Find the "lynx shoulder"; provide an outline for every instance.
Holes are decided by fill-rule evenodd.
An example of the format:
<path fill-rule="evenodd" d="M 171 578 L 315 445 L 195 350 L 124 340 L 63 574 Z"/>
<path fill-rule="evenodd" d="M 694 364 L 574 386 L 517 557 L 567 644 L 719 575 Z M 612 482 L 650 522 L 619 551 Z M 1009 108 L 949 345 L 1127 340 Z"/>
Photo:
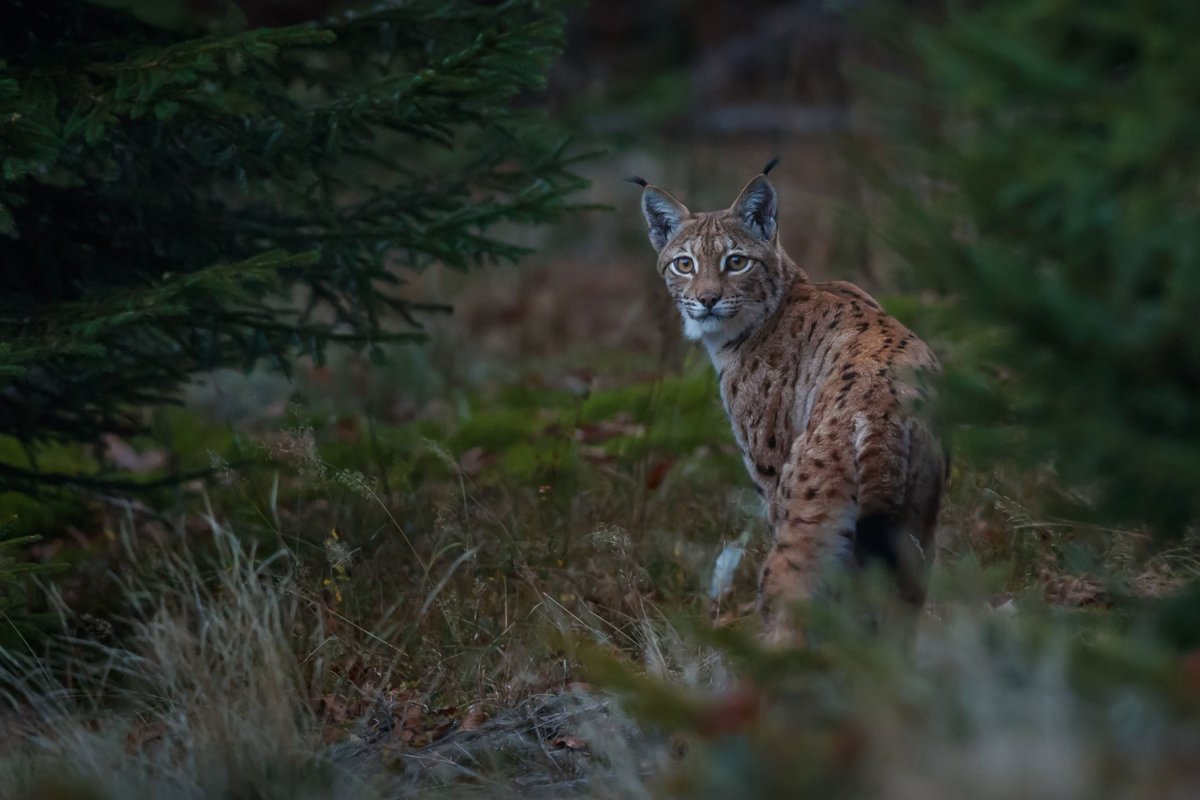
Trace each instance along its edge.
<path fill-rule="evenodd" d="M 934 535 L 946 470 L 943 452 L 928 420 L 928 378 L 940 368 L 928 346 L 889 314 L 867 293 L 847 282 L 813 283 L 781 247 L 777 221 L 777 195 L 764 172 L 749 182 L 729 209 L 694 213 L 664 191 L 643 181 L 642 205 L 659 270 L 681 316 L 685 335 L 704 344 L 719 375 L 721 396 L 750 477 L 766 501 L 774 540 L 760 572 L 760 604 L 771 640 L 793 640 L 798 632 L 787 612 L 790 602 L 810 597 L 820 591 L 831 569 L 856 569 L 876 560 L 893 574 L 899 596 L 914 607 L 923 604 L 934 548 Z"/>

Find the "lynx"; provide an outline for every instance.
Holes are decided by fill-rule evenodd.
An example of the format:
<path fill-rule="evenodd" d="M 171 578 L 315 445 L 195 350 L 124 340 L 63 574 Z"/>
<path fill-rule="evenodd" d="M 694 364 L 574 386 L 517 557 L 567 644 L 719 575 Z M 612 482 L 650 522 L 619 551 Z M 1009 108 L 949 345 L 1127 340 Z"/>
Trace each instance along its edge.
<path fill-rule="evenodd" d="M 803 632 L 788 611 L 797 601 L 821 594 L 833 569 L 859 569 L 875 561 L 893 576 L 898 595 L 910 609 L 922 606 L 933 554 L 934 532 L 947 468 L 942 449 L 925 415 L 930 401 L 924 380 L 941 369 L 931 350 L 865 292 L 848 282 L 813 283 L 783 249 L 778 232 L 776 192 L 767 177 L 774 160 L 743 189 L 727 210 L 694 213 L 663 190 L 638 177 L 630 179 L 643 187 L 642 204 L 659 270 L 682 318 L 684 336 L 703 343 L 719 376 L 720 395 L 751 478 L 766 502 L 774 541 L 759 574 L 759 603 L 769 641 L 803 641 Z"/>

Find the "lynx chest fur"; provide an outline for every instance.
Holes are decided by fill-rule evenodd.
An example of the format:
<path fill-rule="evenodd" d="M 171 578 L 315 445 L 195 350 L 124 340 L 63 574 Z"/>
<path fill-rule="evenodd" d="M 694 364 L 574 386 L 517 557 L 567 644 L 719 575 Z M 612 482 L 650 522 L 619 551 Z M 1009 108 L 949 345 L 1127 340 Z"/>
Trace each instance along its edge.
<path fill-rule="evenodd" d="M 767 502 L 774 541 L 760 573 L 760 601 L 771 639 L 794 639 L 798 631 L 788 615 L 788 603 L 818 594 L 831 569 L 856 569 L 876 560 L 892 573 L 900 597 L 916 607 L 923 604 L 945 471 L 944 457 L 927 418 L 929 398 L 925 382 L 939 367 L 930 349 L 863 291 L 846 282 L 813 283 L 783 250 L 778 237 L 776 194 L 763 170 L 727 210 L 695 213 L 658 188 L 644 183 L 643 206 L 660 271 L 683 320 L 685 335 L 704 344 L 719 375 L 722 399 L 752 480 Z"/>

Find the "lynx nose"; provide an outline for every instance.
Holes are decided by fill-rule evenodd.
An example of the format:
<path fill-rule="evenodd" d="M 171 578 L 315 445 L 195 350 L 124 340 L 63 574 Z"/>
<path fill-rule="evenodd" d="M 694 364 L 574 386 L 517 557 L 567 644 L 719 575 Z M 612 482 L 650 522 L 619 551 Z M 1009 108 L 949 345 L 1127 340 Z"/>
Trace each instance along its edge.
<path fill-rule="evenodd" d="M 718 291 L 708 291 L 701 293 L 698 297 L 699 302 L 708 310 L 711 310 L 721 298 L 721 293 Z"/>

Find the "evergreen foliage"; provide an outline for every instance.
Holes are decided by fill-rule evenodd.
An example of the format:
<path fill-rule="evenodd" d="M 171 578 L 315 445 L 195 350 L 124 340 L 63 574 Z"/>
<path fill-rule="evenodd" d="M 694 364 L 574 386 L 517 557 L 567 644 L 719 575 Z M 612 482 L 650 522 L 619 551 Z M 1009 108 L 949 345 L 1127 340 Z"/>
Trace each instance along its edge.
<path fill-rule="evenodd" d="M 919 70 L 915 79 L 891 82 L 885 102 L 901 144 L 904 176 L 894 196 L 901 214 L 890 234 L 904 259 L 957 304 L 959 334 L 974 339 L 978 361 L 953 365 L 946 405 L 959 423 L 959 442 L 984 451 L 1052 460 L 1068 485 L 1082 489 L 1085 502 L 1103 519 L 1154 522 L 1161 531 L 1179 531 L 1200 514 L 1200 329 L 1195 320 L 1200 304 L 1200 152 L 1195 145 L 1200 123 L 1200 48 L 1200 5 L 1162 0 L 1108 0 L 1087 4 L 1041 0 L 1007 0 L 991 3 L 951 3 L 939 19 L 916 22 L 908 8 L 894 17 Z"/>
<path fill-rule="evenodd" d="M 141 407 L 173 401 L 181 384 L 198 371 L 265 364 L 285 370 L 298 353 L 316 358 L 333 342 L 377 350 L 381 342 L 420 339 L 419 307 L 397 295 L 403 272 L 439 261 L 457 268 L 513 260 L 526 251 L 495 233 L 498 225 L 548 222 L 569 208 L 567 195 L 582 186 L 564 146 L 520 99 L 539 86 L 562 41 L 563 1 L 515 0 L 494 4 L 441 0 L 383 3 L 318 24 L 249 30 L 234 6 L 200 21 L 186 13 L 194 4 L 137 0 L 19 0 L 6 4 L 0 42 L 0 434 L 21 442 L 25 463 L 0 464 L 0 481 L 18 489 L 87 479 L 37 472 L 37 449 L 48 442 L 92 442 L 105 433 L 128 435 L 141 431 Z"/>

